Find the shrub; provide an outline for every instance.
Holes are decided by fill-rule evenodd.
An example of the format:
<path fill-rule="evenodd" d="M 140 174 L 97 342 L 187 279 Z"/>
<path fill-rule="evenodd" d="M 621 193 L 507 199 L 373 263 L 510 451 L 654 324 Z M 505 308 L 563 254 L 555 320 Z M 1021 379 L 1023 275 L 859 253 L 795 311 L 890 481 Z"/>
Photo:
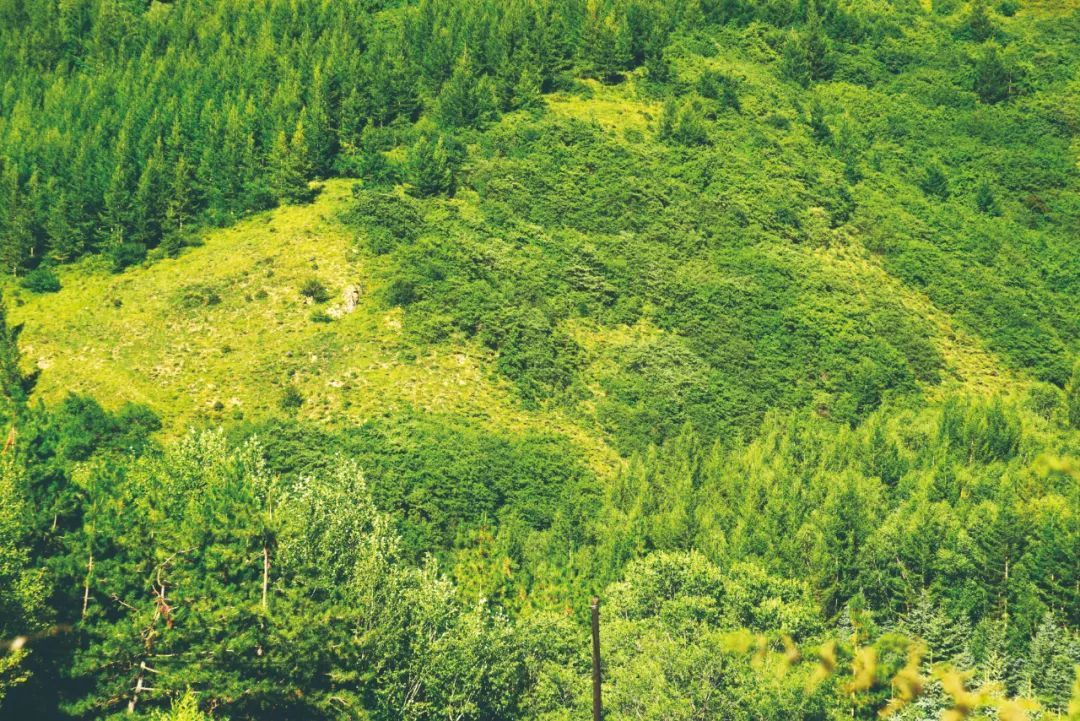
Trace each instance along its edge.
<path fill-rule="evenodd" d="M 112 268 L 114 272 L 120 272 L 129 267 L 143 262 L 146 258 L 148 250 L 144 244 L 140 243 L 123 243 L 112 248 L 109 252 L 109 256 L 112 263 Z"/>
<path fill-rule="evenodd" d="M 926 172 L 920 183 L 920 187 L 926 195 L 938 198 L 944 200 L 948 198 L 950 193 L 948 181 L 947 177 L 943 169 L 938 164 L 934 164 L 927 167 Z"/>
<path fill-rule="evenodd" d="M 391 252 L 398 244 L 414 242 L 424 228 L 424 219 L 416 206 L 416 202 L 392 193 L 372 193 L 358 188 L 354 193 L 354 202 L 344 216 L 347 223 L 366 226 L 369 249 L 374 253 L 379 255 Z"/>
<path fill-rule="evenodd" d="M 300 290 L 301 296 L 308 298 L 317 303 L 323 303 L 329 300 L 330 294 L 325 285 L 319 280 L 315 278 L 311 278 L 304 283 Z"/>
<path fill-rule="evenodd" d="M 280 407 L 284 410 L 295 410 L 302 406 L 304 402 L 304 398 L 300 391 L 292 384 L 286 386 L 279 401 Z"/>
<path fill-rule="evenodd" d="M 180 308 L 189 309 L 214 306 L 220 304 L 222 299 L 214 287 L 202 284 L 196 284 L 183 288 L 178 294 L 175 302 Z"/>
<path fill-rule="evenodd" d="M 698 93 L 706 98 L 719 101 L 723 107 L 737 111 L 741 108 L 738 92 L 738 81 L 720 72 L 710 69 L 702 73 L 698 80 L 697 87 Z"/>
<path fill-rule="evenodd" d="M 41 267 L 32 271 L 22 280 L 21 285 L 32 292 L 39 293 L 50 293 L 59 291 L 61 288 L 61 283 L 51 268 L 45 267 Z"/>

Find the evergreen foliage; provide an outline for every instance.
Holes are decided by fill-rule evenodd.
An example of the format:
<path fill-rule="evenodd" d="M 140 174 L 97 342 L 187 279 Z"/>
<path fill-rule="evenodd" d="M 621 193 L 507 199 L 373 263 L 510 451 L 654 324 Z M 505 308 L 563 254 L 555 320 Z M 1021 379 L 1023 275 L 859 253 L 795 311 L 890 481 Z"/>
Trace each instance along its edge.
<path fill-rule="evenodd" d="M 1076 73 L 1080 68 L 1080 11 L 1073 3 L 813 0 L 202 0 L 0 0 L 0 260 L 9 307 L 0 301 L 0 411 L 7 439 L 0 453 L 0 717 L 45 719 L 562 720 L 588 716 L 588 598 L 601 597 L 606 719 L 1055 719 L 1077 710 L 1080 612 L 1080 179 Z M 23 320 L 55 334 L 20 339 Z"/>

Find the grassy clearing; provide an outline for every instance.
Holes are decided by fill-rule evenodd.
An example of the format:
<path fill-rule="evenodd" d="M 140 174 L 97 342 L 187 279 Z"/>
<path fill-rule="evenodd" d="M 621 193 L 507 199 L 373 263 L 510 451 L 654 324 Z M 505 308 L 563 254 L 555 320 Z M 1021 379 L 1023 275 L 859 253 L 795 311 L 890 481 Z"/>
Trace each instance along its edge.
<path fill-rule="evenodd" d="M 370 272 L 375 259 L 357 255 L 352 232 L 337 222 L 336 216 L 347 199 L 354 181 L 330 180 L 312 205 L 281 208 L 254 216 L 232 228 L 207 232 L 203 244 L 180 255 L 116 275 L 87 263 L 61 269 L 62 291 L 40 297 L 14 287 L 8 289 L 12 322 L 24 324 L 21 345 L 25 361 L 41 370 L 34 396 L 51 403 L 71 392 L 90 394 L 111 408 L 130 400 L 146 404 L 160 414 L 171 436 L 192 423 L 215 424 L 231 420 L 289 416 L 340 427 L 407 406 L 433 412 L 460 414 L 505 431 L 542 430 L 565 433 L 579 442 L 598 471 L 610 470 L 615 460 L 603 442 L 556 416 L 523 410 L 508 385 L 491 376 L 485 351 L 468 345 L 418 350 L 403 339 L 401 310 L 385 310 L 375 299 L 378 288 Z M 312 313 L 339 305 L 345 287 L 359 286 L 363 294 L 356 310 L 330 322 L 313 322 Z M 301 286 L 315 277 L 330 291 L 330 300 L 319 305 L 300 295 Z M 295 386 L 304 400 L 298 409 L 282 409 L 280 402 L 288 385 Z"/>

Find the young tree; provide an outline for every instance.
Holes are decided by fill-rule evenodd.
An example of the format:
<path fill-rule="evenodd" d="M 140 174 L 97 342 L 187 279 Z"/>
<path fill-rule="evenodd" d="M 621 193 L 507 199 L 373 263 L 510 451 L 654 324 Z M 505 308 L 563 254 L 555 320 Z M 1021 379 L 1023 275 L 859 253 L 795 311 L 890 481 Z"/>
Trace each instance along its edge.
<path fill-rule="evenodd" d="M 981 212 L 991 216 L 996 217 L 1001 215 L 1001 209 L 989 181 L 984 179 L 979 185 L 976 190 L 975 200 L 977 209 Z"/>
<path fill-rule="evenodd" d="M 408 160 L 409 179 L 411 184 L 410 192 L 420 197 L 439 195 L 453 195 L 456 187 L 455 168 L 446 144 L 445 137 L 440 135 L 436 138 L 424 133 L 410 149 Z"/>
<path fill-rule="evenodd" d="M 306 143 L 304 139 L 302 122 L 298 120 L 297 127 L 290 142 L 284 130 L 279 131 L 272 146 L 268 160 L 270 176 L 269 185 L 271 194 L 280 203 L 294 203 L 305 202 L 313 196 L 308 185 L 305 172 L 308 168 L 306 160 Z"/>
<path fill-rule="evenodd" d="M 1018 681 L 1019 692 L 1024 695 L 1039 698 L 1051 711 L 1064 712 L 1070 700 L 1076 667 L 1080 662 L 1080 645 L 1069 630 L 1060 623 L 1053 613 L 1047 612 L 1039 626 L 1020 671 Z"/>
<path fill-rule="evenodd" d="M 927 166 L 924 176 L 920 182 L 920 187 L 926 195 L 942 200 L 946 200 L 950 194 L 948 179 L 942 167 L 938 163 L 933 163 Z"/>
<path fill-rule="evenodd" d="M 479 78 L 474 72 L 470 55 L 467 48 L 458 60 L 450 77 L 443 86 L 436 101 L 436 114 L 443 125 L 450 128 L 478 127 L 496 116 L 497 102 L 490 78 L 484 76 Z"/>
<path fill-rule="evenodd" d="M 1008 100 L 1016 93 L 1017 71 L 1009 64 L 1004 59 L 996 46 L 991 44 L 975 62 L 973 86 L 974 91 L 982 102 L 986 104 L 995 104 Z"/>
<path fill-rule="evenodd" d="M 617 13 L 611 5 L 600 0 L 588 0 L 586 7 L 585 47 L 592 71 L 603 81 L 610 82 L 619 78 L 622 72 L 629 68 L 632 58 L 632 37 L 625 14 Z"/>

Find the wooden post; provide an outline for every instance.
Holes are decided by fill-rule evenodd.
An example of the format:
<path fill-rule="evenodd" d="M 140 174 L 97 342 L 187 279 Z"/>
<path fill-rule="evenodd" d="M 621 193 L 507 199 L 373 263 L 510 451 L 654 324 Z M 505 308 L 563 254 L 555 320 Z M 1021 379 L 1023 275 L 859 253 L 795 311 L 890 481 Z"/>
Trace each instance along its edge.
<path fill-rule="evenodd" d="M 591 601 L 592 652 L 593 668 L 593 721 L 602 721 L 601 672 L 600 640 L 599 629 L 599 600 L 596 596 Z"/>

